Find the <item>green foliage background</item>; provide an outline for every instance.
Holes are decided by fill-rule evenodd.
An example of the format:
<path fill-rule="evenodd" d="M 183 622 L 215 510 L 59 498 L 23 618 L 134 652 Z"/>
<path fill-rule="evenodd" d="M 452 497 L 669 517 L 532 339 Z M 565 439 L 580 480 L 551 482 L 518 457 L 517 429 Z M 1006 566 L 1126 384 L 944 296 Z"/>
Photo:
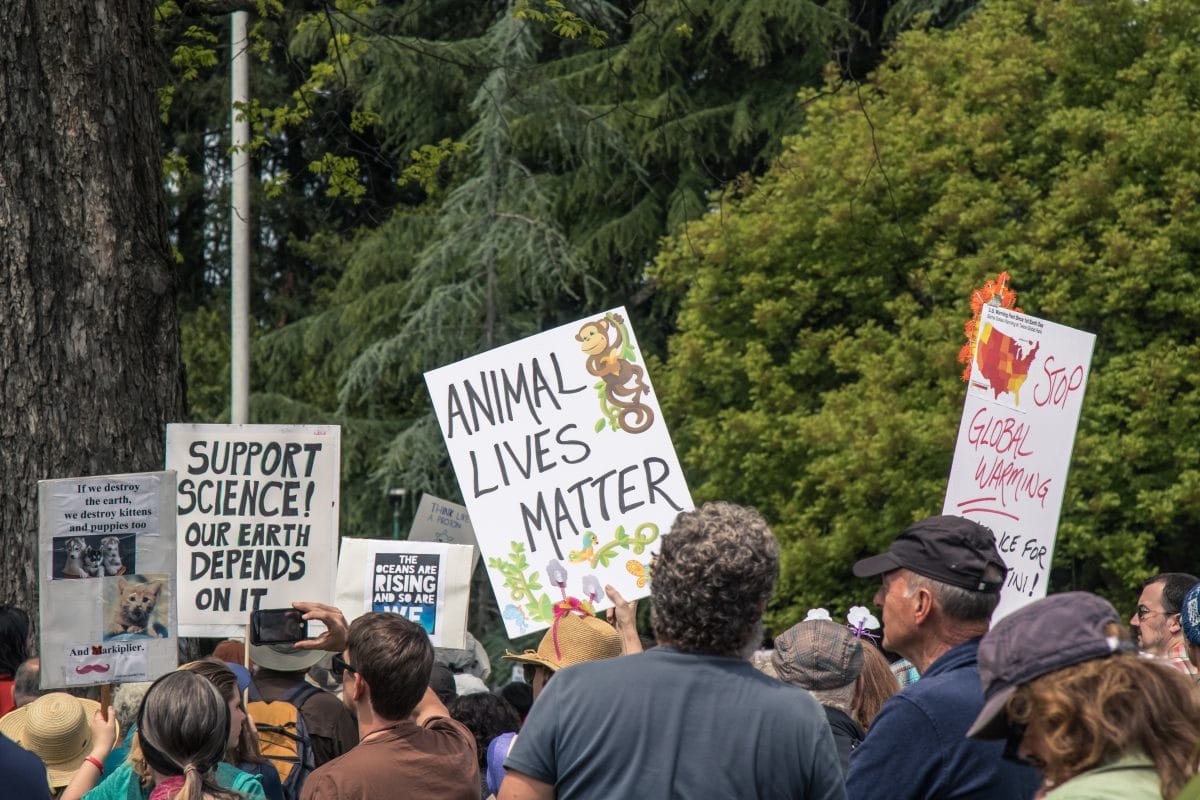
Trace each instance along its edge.
<path fill-rule="evenodd" d="M 767 174 L 739 197 L 667 241 L 652 274 L 683 299 L 669 356 L 653 373 L 696 499 L 727 498 L 760 506 L 785 544 L 785 569 L 772 611 L 775 628 L 797 621 L 815 604 L 838 610 L 870 601 L 876 584 L 851 578 L 854 559 L 882 548 L 904 526 L 941 508 L 965 388 L 955 359 L 972 289 L 1000 270 L 1008 270 L 1026 312 L 1098 335 L 1058 535 L 1051 589 L 1094 589 L 1129 607 L 1137 582 L 1160 568 L 1195 570 L 1194 534 L 1200 525 L 1197 425 L 1200 304 L 1194 267 L 1200 245 L 1199 54 L 1196 2 L 1017 2 L 989 5 L 953 31 L 915 31 L 902 35 L 879 73 L 861 87 L 832 81 L 822 94 L 806 93 L 807 123 Z"/>
<path fill-rule="evenodd" d="M 1013 0 L 981 7 L 952 0 L 797 2 L 790 0 L 578 0 L 261 3 L 253 13 L 256 228 L 252 421 L 341 423 L 344 435 L 342 534 L 383 536 L 392 528 L 387 489 L 406 487 L 405 524 L 421 491 L 459 497 L 421 377 L 423 371 L 615 304 L 628 306 L 696 500 L 729 499 L 761 507 L 785 544 L 785 568 L 769 621 L 778 629 L 820 604 L 837 613 L 869 601 L 875 586 L 849 577 L 849 566 L 914 520 L 940 509 L 964 392 L 956 360 L 972 288 L 1008 269 L 1025 311 L 1098 334 L 1062 519 L 1051 587 L 1097 589 L 1128 608 L 1136 582 L 1159 568 L 1196 569 L 1189 540 L 1200 518 L 1197 436 L 1197 223 L 1200 0 L 1113 2 Z M 176 56 L 164 98 L 174 242 L 179 254 L 189 403 L 194 420 L 226 418 L 227 264 L 227 18 L 196 3 L 160 6 L 160 35 Z M 488 589 L 479 584 L 473 629 L 495 653 L 503 647 Z"/>

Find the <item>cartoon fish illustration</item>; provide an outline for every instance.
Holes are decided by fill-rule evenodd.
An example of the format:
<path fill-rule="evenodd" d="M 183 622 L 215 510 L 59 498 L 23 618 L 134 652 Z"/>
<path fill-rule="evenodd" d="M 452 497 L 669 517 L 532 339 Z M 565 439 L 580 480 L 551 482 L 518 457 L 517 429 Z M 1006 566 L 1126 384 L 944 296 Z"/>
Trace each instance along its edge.
<path fill-rule="evenodd" d="M 589 531 L 584 533 L 583 538 L 583 549 L 568 552 L 568 561 L 571 563 L 582 563 L 590 561 L 594 556 L 594 549 L 598 542 L 598 538 L 595 533 Z"/>
<path fill-rule="evenodd" d="M 529 627 L 525 616 L 521 610 L 515 605 L 510 603 L 506 605 L 502 612 L 502 617 L 506 622 L 510 622 L 520 633 L 525 633 Z"/>

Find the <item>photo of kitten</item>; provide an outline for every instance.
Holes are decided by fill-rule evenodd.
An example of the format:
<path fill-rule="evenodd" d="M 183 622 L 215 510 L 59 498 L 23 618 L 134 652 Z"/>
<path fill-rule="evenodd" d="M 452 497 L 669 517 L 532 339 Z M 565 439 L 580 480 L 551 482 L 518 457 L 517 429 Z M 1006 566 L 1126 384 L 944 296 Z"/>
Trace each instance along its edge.
<path fill-rule="evenodd" d="M 105 597 L 105 620 L 104 637 L 105 641 L 115 638 L 164 638 L 168 636 L 166 610 L 170 606 L 167 594 L 168 579 L 167 575 L 131 575 L 119 577 L 114 581 L 107 581 Z"/>

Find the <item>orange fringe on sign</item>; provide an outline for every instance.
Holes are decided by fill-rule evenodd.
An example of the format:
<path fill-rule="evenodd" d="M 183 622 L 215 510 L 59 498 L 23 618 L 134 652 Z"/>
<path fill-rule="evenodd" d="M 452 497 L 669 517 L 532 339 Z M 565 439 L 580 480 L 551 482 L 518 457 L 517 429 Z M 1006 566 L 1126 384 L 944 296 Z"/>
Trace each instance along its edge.
<path fill-rule="evenodd" d="M 985 282 L 983 286 L 973 292 L 970 301 L 973 316 L 964 324 L 964 331 L 967 341 L 959 352 L 958 361 L 965 365 L 961 380 L 965 382 L 970 380 L 971 364 L 974 353 L 980 316 L 985 305 L 997 305 L 1023 314 L 1022 309 L 1016 307 L 1016 291 L 1007 287 L 1010 276 L 1006 271 L 1002 271 L 996 277 Z"/>

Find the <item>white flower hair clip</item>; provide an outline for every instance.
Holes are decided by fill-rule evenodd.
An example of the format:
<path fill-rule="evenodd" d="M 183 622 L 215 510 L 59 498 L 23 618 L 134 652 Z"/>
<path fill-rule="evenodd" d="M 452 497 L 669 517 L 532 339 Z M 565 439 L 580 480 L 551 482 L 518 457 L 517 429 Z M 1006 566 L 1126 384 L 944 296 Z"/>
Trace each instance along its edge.
<path fill-rule="evenodd" d="M 878 637 L 870 631 L 879 630 L 880 626 L 879 620 L 864 606 L 855 606 L 850 608 L 847 616 L 848 626 L 857 638 L 868 638 L 875 642 Z"/>

